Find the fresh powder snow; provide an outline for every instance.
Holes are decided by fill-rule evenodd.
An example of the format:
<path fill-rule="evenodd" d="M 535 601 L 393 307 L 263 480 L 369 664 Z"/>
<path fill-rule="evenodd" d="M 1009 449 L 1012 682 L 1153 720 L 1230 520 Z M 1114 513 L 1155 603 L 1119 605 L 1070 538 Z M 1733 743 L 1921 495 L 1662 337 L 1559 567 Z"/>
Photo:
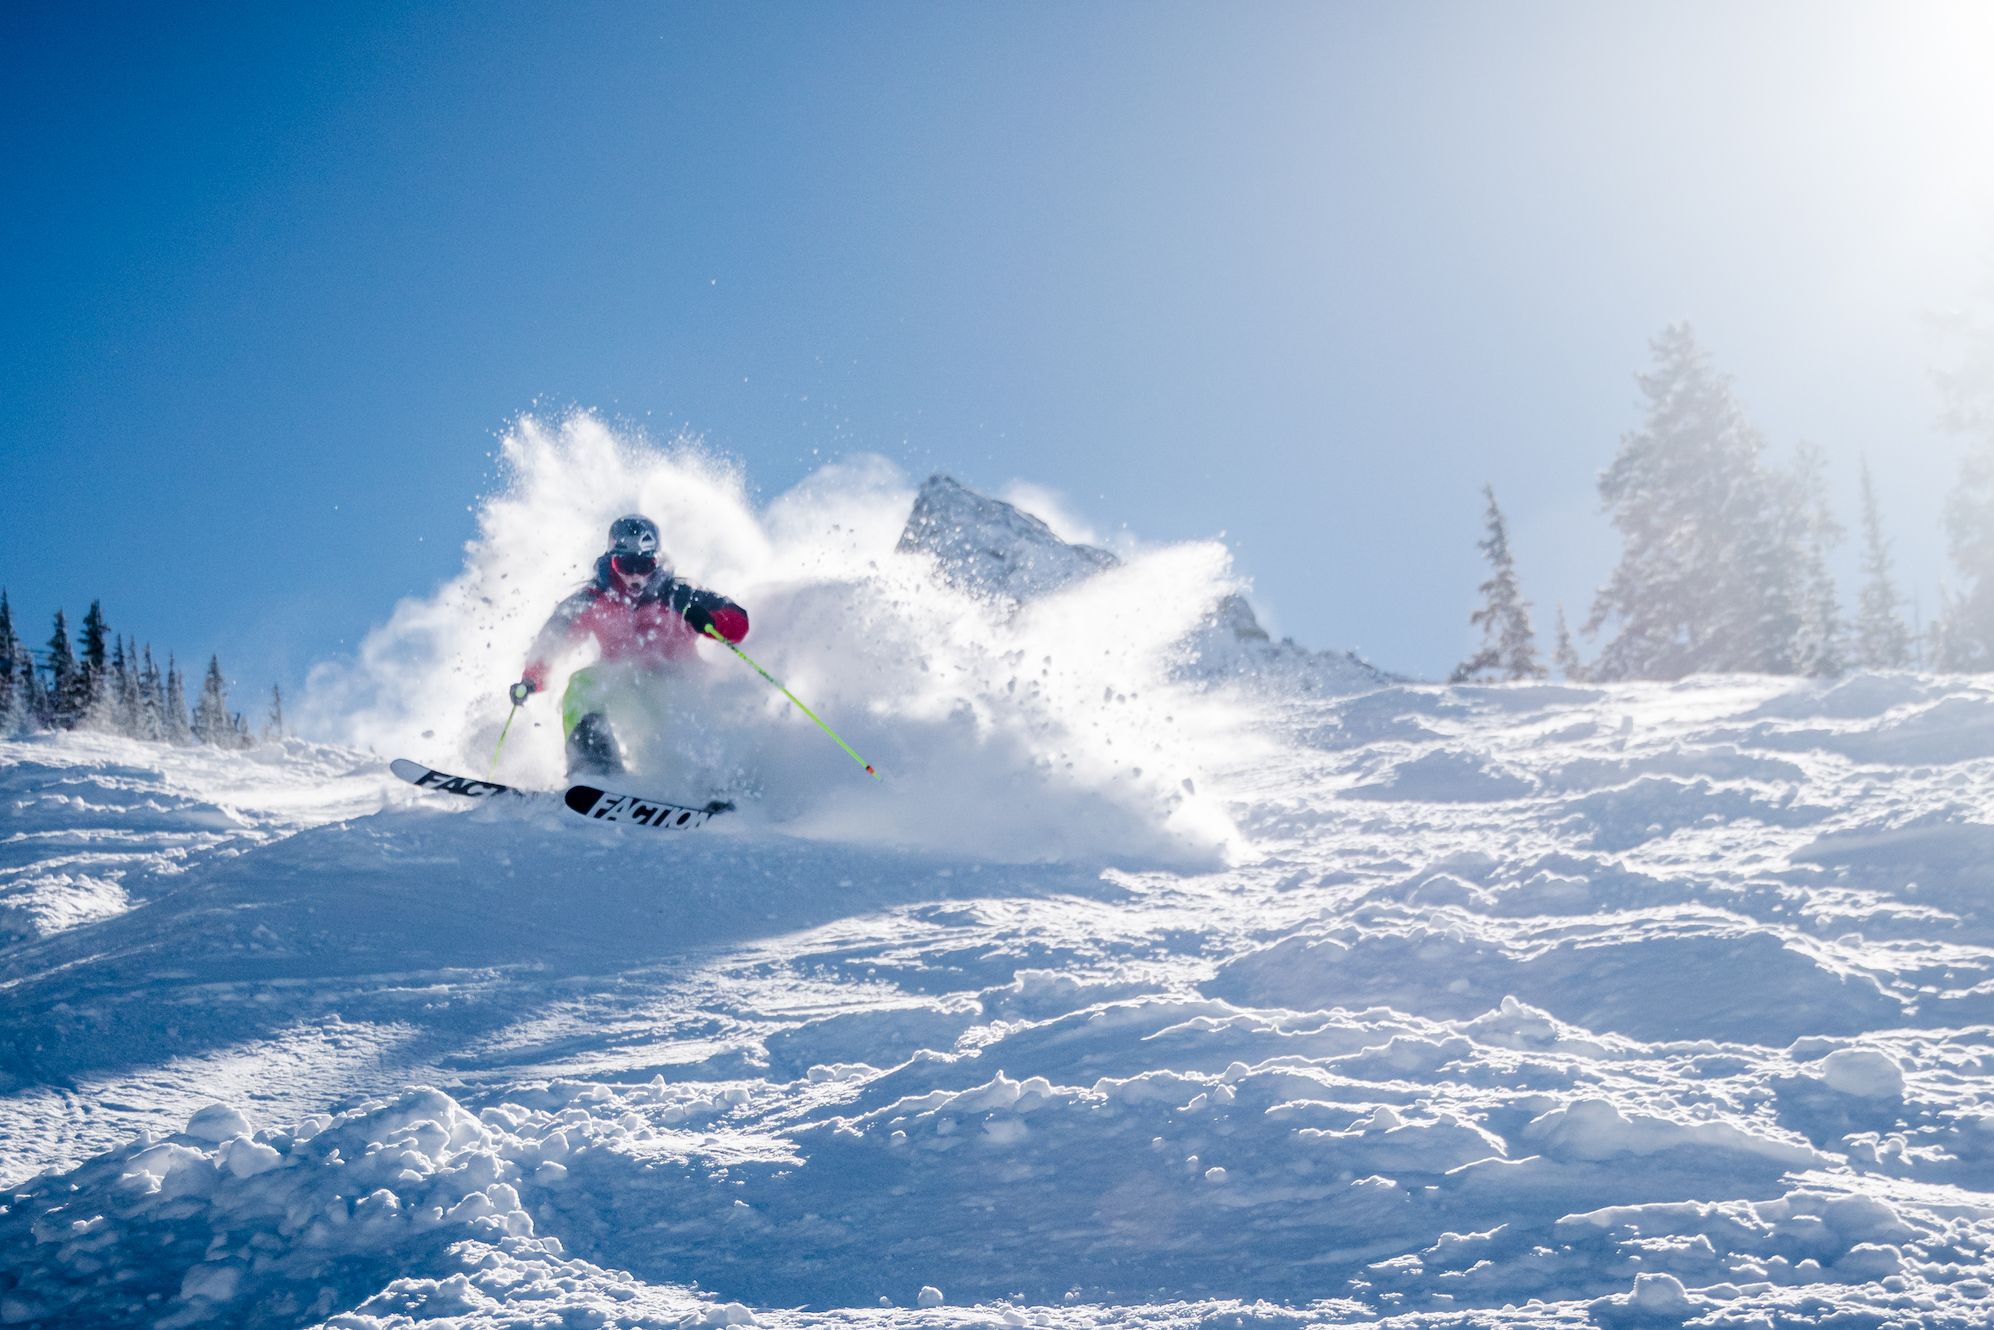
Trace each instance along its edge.
<path fill-rule="evenodd" d="M 354 659 L 318 671 L 303 739 L 234 754 L 71 733 L 0 744 L 0 1324 L 117 1326 L 729 1326 L 1985 1326 L 1994 1316 L 1994 911 L 1994 682 L 1903 673 L 1818 682 L 1719 676 L 1672 684 L 1421 685 L 1387 678 L 1352 658 L 1267 641 L 1216 543 L 1061 557 L 1050 531 L 879 463 L 845 463 L 764 504 L 696 448 L 649 449 L 584 417 L 519 427 L 459 578 L 397 607 Z M 681 838 L 416 791 L 387 775 L 386 755 L 483 773 L 526 642 L 621 510 L 656 515 L 676 566 L 751 608 L 754 651 L 886 775 L 876 786 L 737 661 L 711 648 L 655 749 L 656 767 L 738 791 L 742 809 Z M 505 750 L 503 779 L 546 787 L 559 779 L 559 726 L 540 697 Z M 923 495 L 950 538 L 925 544 L 910 516 Z"/>

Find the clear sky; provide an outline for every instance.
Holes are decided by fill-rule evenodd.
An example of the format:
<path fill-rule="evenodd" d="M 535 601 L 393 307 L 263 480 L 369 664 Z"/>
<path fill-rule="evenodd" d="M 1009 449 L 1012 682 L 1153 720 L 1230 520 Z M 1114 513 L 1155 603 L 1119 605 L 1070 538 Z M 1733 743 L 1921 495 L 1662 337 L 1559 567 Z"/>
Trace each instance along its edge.
<path fill-rule="evenodd" d="M 245 688 L 287 683 L 456 569 L 496 434 L 521 410 L 588 406 L 666 436 L 688 425 L 772 496 L 832 455 L 869 450 L 991 490 L 1018 479 L 1060 491 L 1091 524 L 1156 539 L 1226 534 L 1276 627 L 1313 646 L 1356 646 L 1390 668 L 1438 676 L 1470 649 L 1482 481 L 1495 483 L 1542 630 L 1560 600 L 1578 620 L 1616 550 L 1593 484 L 1637 414 L 1632 376 L 1664 323 L 1689 319 L 1776 447 L 1821 444 L 1851 525 L 1856 458 L 1872 459 L 1905 578 L 1930 610 L 1943 566 L 1936 517 L 1958 450 L 1935 426 L 1933 314 L 1965 304 L 1994 251 L 1994 9 L 1910 4 L 600 4 L 142 6 L 16 2 L 0 20 L 0 579 L 37 642 L 52 611 L 102 597 L 114 627 L 191 655 L 217 649 Z"/>

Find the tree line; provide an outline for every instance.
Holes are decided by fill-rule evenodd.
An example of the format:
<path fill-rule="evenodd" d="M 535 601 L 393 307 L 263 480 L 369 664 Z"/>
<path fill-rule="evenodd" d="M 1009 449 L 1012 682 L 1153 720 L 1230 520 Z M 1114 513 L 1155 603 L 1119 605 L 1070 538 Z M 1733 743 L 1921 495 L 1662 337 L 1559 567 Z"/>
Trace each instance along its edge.
<path fill-rule="evenodd" d="M 1823 454 L 1805 443 L 1778 463 L 1687 325 L 1672 325 L 1653 341 L 1653 365 L 1636 379 L 1646 408 L 1641 426 L 1625 435 L 1598 484 L 1603 507 L 1621 537 L 1620 560 L 1596 594 L 1580 632 L 1598 647 L 1589 659 L 1581 654 L 1560 605 L 1551 662 L 1564 677 L 1577 680 L 1674 679 L 1701 672 L 1745 672 L 1826 677 L 1852 669 L 1930 668 L 1964 672 L 1994 670 L 1994 378 L 1974 361 L 1947 380 L 1948 424 L 1967 433 L 1972 446 L 1945 514 L 1948 547 L 1960 588 L 1941 592 L 1939 614 L 1925 632 L 1907 626 L 1869 470 L 1860 470 L 1861 586 L 1850 616 L 1842 607 L 1828 559 L 1847 534 L 1828 506 Z M 1470 623 L 1481 630 L 1481 646 L 1453 672 L 1453 681 L 1547 677 L 1493 487 L 1485 486 L 1485 535 L 1478 545 L 1491 570 Z M 1994 370 L 1994 334 L 1983 334 L 1973 353 Z"/>
<path fill-rule="evenodd" d="M 243 748 L 285 733 L 281 692 L 273 686 L 269 713 L 259 735 L 229 703 L 226 680 L 217 657 L 211 655 L 198 696 L 189 706 L 185 681 L 171 653 L 162 671 L 151 648 L 111 633 L 99 602 L 94 601 L 84 619 L 78 643 L 73 648 L 66 614 L 56 611 L 52 633 L 39 659 L 17 632 L 6 592 L 0 589 L 0 737 L 37 731 L 83 729 L 172 744 Z"/>

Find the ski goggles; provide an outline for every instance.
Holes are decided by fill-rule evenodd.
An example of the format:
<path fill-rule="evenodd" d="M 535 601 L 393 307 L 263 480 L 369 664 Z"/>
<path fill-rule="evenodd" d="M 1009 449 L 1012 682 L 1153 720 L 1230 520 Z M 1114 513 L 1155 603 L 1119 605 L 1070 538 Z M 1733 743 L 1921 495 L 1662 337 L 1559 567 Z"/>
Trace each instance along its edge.
<path fill-rule="evenodd" d="M 648 576 L 655 571 L 658 565 L 657 558 L 652 554 L 619 553 L 611 556 L 611 566 L 620 575 L 627 577 Z"/>

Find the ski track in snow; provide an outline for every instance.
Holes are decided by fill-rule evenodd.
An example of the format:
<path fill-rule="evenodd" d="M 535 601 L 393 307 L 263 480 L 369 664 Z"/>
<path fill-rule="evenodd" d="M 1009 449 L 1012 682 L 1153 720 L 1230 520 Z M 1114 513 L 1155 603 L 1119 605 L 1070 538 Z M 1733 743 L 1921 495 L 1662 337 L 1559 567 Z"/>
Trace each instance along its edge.
<path fill-rule="evenodd" d="M 362 755 L 301 743 L 247 758 L 74 736 L 0 745 L 0 1324 L 147 1325 L 1078 1326 L 1984 1326 L 1994 1319 L 1994 966 L 1986 866 L 1994 857 L 1994 686 L 1891 674 L 1817 683 L 1735 678 L 1636 686 L 1399 687 L 1281 705 L 1263 754 L 1219 783 L 1251 853 L 1217 873 L 1081 863 L 1035 866 L 793 837 L 747 819 L 679 839 L 416 794 Z"/>

